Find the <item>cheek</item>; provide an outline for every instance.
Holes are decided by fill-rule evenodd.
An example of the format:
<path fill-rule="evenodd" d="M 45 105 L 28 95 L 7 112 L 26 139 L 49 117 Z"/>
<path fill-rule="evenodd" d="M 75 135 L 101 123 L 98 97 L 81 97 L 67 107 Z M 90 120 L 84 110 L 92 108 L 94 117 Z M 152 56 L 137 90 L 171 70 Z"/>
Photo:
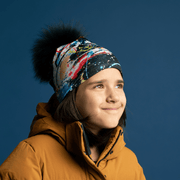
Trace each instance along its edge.
<path fill-rule="evenodd" d="M 76 104 L 77 108 L 82 116 L 84 118 L 88 116 L 90 109 L 91 105 L 91 101 L 90 103 L 89 100 L 88 96 L 84 93 L 77 93 L 76 98 Z"/>
<path fill-rule="evenodd" d="M 90 116 L 97 113 L 98 109 L 98 104 L 97 101 L 99 100 L 94 97 L 87 96 L 89 97 L 85 97 L 87 98 L 83 100 L 83 106 L 84 112 L 83 113 L 87 115 L 85 116 Z"/>
<path fill-rule="evenodd" d="M 83 117 L 84 118 L 88 116 L 91 116 L 98 113 L 100 98 L 96 96 L 90 96 L 88 93 L 88 95 L 84 93 L 81 97 L 82 98 L 77 98 L 76 104 L 78 109 L 80 113 Z"/>
<path fill-rule="evenodd" d="M 127 101 L 125 93 L 124 92 L 122 93 L 120 98 L 122 103 L 123 103 L 123 104 L 125 108 L 126 104 Z"/>
<path fill-rule="evenodd" d="M 124 101 L 124 106 L 126 106 L 127 100 L 125 96 Z"/>

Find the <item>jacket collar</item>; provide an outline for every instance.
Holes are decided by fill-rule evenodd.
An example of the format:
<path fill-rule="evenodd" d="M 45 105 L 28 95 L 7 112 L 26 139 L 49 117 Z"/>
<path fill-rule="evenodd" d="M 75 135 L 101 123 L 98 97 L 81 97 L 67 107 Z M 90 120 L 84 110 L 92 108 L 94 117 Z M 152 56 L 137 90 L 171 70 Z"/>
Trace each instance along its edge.
<path fill-rule="evenodd" d="M 81 156 L 83 152 L 83 154 L 91 155 L 90 154 L 90 148 L 88 147 L 88 143 L 85 137 L 84 130 L 83 132 L 82 124 L 79 122 L 73 122 L 75 123 L 68 124 L 66 127 L 66 147 L 68 151 L 76 155 Z M 104 150 L 101 154 L 98 160 L 106 158 L 107 160 L 110 159 L 116 158 L 121 150 L 125 145 L 122 126 L 121 128 L 118 126 L 112 133 L 110 138 Z M 114 153 L 111 153 L 112 152 Z"/>

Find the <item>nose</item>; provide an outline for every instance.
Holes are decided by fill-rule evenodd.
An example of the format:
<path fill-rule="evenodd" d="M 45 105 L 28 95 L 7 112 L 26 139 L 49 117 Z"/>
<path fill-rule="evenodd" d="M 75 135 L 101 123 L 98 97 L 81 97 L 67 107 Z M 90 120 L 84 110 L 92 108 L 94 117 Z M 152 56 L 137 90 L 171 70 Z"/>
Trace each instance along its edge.
<path fill-rule="evenodd" d="M 107 90 L 107 93 L 106 102 L 111 103 L 117 103 L 118 102 L 120 97 L 119 96 L 115 89 L 111 89 L 111 88 Z"/>

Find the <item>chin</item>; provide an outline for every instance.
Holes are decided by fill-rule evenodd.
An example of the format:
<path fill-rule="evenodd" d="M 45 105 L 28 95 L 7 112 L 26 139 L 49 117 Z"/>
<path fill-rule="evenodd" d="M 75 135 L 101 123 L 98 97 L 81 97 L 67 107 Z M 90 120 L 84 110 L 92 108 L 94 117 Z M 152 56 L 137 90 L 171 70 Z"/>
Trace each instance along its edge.
<path fill-rule="evenodd" d="M 104 126 L 106 127 L 103 127 L 109 129 L 117 127 L 119 122 L 119 118 L 118 121 L 114 121 L 116 122 L 109 121 L 109 123 Z"/>

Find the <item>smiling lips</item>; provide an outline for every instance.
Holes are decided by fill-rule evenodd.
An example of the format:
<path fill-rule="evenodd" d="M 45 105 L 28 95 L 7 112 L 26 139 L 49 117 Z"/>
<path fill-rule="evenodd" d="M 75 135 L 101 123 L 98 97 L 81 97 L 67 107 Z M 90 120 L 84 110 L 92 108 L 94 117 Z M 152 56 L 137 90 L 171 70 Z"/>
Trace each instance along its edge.
<path fill-rule="evenodd" d="M 103 110 L 117 110 L 119 108 L 103 108 Z"/>

